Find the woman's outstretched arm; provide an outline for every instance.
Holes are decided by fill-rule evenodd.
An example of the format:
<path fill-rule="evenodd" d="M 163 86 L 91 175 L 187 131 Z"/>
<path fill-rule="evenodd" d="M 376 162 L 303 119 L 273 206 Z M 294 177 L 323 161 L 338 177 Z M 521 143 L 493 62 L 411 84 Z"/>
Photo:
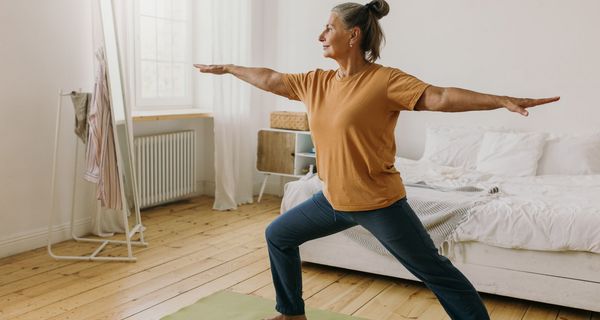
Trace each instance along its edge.
<path fill-rule="evenodd" d="M 456 112 L 486 110 L 491 110 L 501 108 L 505 108 L 513 112 L 521 113 L 524 117 L 528 115 L 527 108 L 558 101 L 560 97 L 538 99 L 518 98 L 485 94 L 458 88 L 445 88 L 429 86 L 424 92 L 415 106 L 415 110 L 439 111 L 444 112 Z"/>
<path fill-rule="evenodd" d="M 224 65 L 213 65 L 193 64 L 201 73 L 210 73 L 219 75 L 228 73 L 260 89 L 285 97 L 289 97 L 288 91 L 283 82 L 283 74 L 267 68 L 255 68 L 238 66 L 230 64 Z"/>

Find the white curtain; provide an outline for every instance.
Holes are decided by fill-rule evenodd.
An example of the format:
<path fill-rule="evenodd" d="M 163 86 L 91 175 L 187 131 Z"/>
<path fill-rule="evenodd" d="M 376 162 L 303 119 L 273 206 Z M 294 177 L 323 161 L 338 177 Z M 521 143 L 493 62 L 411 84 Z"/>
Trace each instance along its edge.
<path fill-rule="evenodd" d="M 131 65 L 133 50 L 130 39 L 132 34 L 132 1 L 112 1 L 114 10 L 115 26 L 117 35 L 121 66 L 121 72 L 124 88 L 123 87 L 127 108 L 127 118 L 129 122 L 129 128 L 132 128 L 131 116 L 131 110 L 132 102 L 129 85 L 129 69 Z M 125 229 L 121 211 L 118 211 L 101 207 L 98 200 L 94 199 L 96 211 L 92 216 L 92 233 L 99 236 L 110 236 L 116 233 L 124 233 Z M 92 13 L 93 33 L 92 37 L 94 52 L 100 47 L 104 46 L 104 40 L 102 30 L 102 21 L 100 11 L 100 5 L 98 0 L 92 0 Z M 116 72 L 112 70 L 108 72 Z M 96 67 L 96 60 L 94 64 Z"/>
<path fill-rule="evenodd" d="M 251 86 L 230 75 L 223 76 L 213 76 L 213 92 L 215 151 L 215 201 L 212 209 L 221 210 L 227 210 L 236 209 L 238 205 L 253 202 L 253 191 L 254 155 L 253 140 L 256 135 L 255 125 L 251 111 Z M 248 66 L 251 60 L 251 8 L 252 2 L 248 0 L 210 0 L 212 21 L 211 31 L 212 59 L 208 64 L 232 64 Z"/>

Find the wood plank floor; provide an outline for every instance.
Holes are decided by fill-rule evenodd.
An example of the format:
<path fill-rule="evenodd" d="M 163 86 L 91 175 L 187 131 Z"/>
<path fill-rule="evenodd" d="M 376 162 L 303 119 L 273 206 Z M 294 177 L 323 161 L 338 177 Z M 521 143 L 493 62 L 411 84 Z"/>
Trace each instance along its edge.
<path fill-rule="evenodd" d="M 274 299 L 274 295 L 264 238 L 264 227 L 277 216 L 281 199 L 273 196 L 266 196 L 260 204 L 245 205 L 233 212 L 220 212 L 211 210 L 212 198 L 202 197 L 145 211 L 143 217 L 149 247 L 134 249 L 139 261 L 132 263 L 56 261 L 47 256 L 45 247 L 0 260 L 0 319 L 158 319 L 217 291 L 226 289 L 241 293 Z M 421 283 L 310 264 L 303 264 L 304 296 L 307 306 L 377 320 L 390 319 L 449 319 L 433 294 Z M 502 320 L 521 319 L 600 320 L 600 314 L 579 310 L 491 295 L 482 294 L 492 319 Z M 77 255 L 90 253 L 96 246 L 68 241 L 55 245 L 57 254 Z M 121 247 L 106 248 L 103 255 L 123 255 L 126 251 Z"/>

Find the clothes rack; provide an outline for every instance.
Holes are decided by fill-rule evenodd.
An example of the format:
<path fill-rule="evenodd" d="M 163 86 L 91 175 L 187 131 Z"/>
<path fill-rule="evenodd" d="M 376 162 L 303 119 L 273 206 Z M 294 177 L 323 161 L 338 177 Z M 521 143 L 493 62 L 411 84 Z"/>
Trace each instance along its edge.
<path fill-rule="evenodd" d="M 129 207 L 122 181 L 121 182 L 122 215 L 125 231 L 125 240 L 100 239 L 84 237 L 80 237 L 75 234 L 74 224 L 75 210 L 75 190 L 77 178 L 77 158 L 79 147 L 79 141 L 75 135 L 75 160 L 71 209 L 70 226 L 72 239 L 78 242 L 85 242 L 100 243 L 95 251 L 89 255 L 81 256 L 58 255 L 52 252 L 52 246 L 53 224 L 56 199 L 56 188 L 57 158 L 59 147 L 59 133 L 61 125 L 61 113 L 63 97 L 71 95 L 74 91 L 67 91 L 59 90 L 58 95 L 58 100 L 55 137 L 54 146 L 52 180 L 52 189 L 51 193 L 52 201 L 48 226 L 48 242 L 47 249 L 50 256 L 55 259 L 60 260 L 106 261 L 135 261 L 137 260 L 132 251 L 132 246 L 148 246 L 144 239 L 144 228 L 141 222 L 141 217 L 137 201 L 138 197 L 134 195 L 135 220 L 135 224 L 130 231 L 128 218 L 129 212 Z M 127 256 L 116 256 L 112 257 L 98 256 L 108 244 L 123 245 L 127 246 Z M 139 234 L 139 240 L 132 240 L 136 234 Z M 116 126 L 113 122 L 113 133 Z M 119 168 L 122 162 L 118 162 Z M 121 175 L 120 180 L 124 179 Z M 81 92 L 81 88 L 77 91 Z M 115 133 L 115 141 L 117 136 Z M 134 187 L 134 193 L 136 192 Z"/>

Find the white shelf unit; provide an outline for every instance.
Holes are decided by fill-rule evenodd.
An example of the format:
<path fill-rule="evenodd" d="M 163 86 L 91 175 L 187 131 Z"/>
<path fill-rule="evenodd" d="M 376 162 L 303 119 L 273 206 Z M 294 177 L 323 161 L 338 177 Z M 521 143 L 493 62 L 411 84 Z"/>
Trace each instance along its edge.
<path fill-rule="evenodd" d="M 274 175 L 296 178 L 300 178 L 307 174 L 313 168 L 313 173 L 316 168 L 316 155 L 313 151 L 314 147 L 310 131 L 300 131 L 280 129 L 266 128 L 258 131 L 257 170 L 265 175 L 257 202 L 260 202 L 269 176 Z"/>

